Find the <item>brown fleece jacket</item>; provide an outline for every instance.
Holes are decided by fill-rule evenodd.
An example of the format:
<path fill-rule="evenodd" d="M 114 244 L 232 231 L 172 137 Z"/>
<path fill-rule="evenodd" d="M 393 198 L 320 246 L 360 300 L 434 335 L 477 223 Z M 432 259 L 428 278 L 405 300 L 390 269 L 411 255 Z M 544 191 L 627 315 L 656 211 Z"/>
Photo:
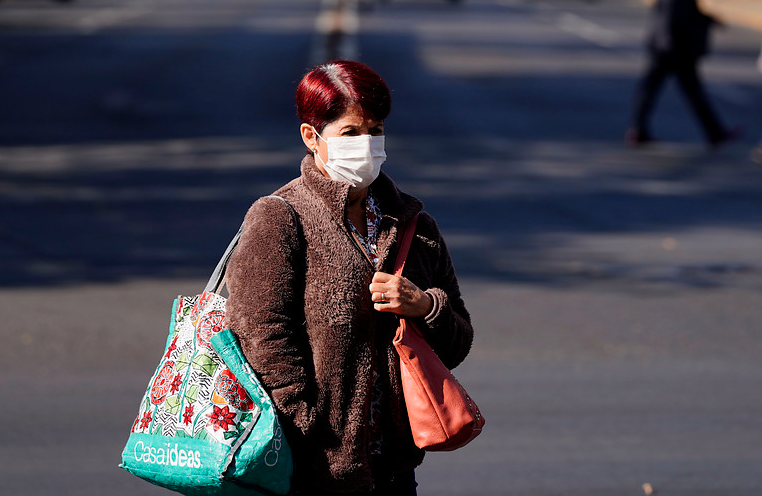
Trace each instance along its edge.
<path fill-rule="evenodd" d="M 227 322 L 239 338 L 246 357 L 274 400 L 294 455 L 294 487 L 298 489 L 350 492 L 371 490 L 374 472 L 396 473 L 412 469 L 422 461 L 424 453 L 413 445 L 399 377 L 399 359 L 391 342 L 397 325 L 395 315 L 374 311 L 368 288 L 375 270 L 349 231 L 345 213 L 349 184 L 332 181 L 321 174 L 310 154 L 302 161 L 302 175 L 274 193 L 291 204 L 272 197 L 261 198 L 249 209 L 240 241 L 228 267 L 227 280 L 230 296 L 227 302 Z M 467 356 L 474 336 L 469 315 L 465 309 L 447 248 L 431 215 L 421 213 L 403 275 L 430 295 L 435 303 L 431 313 L 417 322 L 431 345 L 447 366 L 453 368 Z M 392 272 L 397 250 L 397 229 L 422 209 L 422 202 L 400 191 L 384 172 L 370 187 L 382 211 L 378 243 L 379 265 L 384 272 Z M 382 463 L 369 455 L 371 385 L 373 361 L 378 352 L 387 362 L 376 367 L 387 390 L 383 428 L 385 445 Z"/>

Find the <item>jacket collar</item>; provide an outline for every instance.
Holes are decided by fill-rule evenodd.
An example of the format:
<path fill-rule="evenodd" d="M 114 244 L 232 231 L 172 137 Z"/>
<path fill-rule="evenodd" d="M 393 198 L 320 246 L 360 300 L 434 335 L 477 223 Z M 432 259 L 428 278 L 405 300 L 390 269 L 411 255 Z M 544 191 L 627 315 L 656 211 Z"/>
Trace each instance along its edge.
<path fill-rule="evenodd" d="M 350 187 L 349 183 L 334 181 L 323 175 L 315 163 L 314 157 L 308 153 L 301 162 L 301 174 L 307 187 L 322 199 L 328 209 L 336 220 L 342 224 L 344 223 L 345 213 Z M 396 223 L 401 222 L 406 222 L 423 209 L 423 204 L 418 199 L 399 190 L 396 185 L 388 175 L 382 171 L 379 176 L 370 186 L 373 194 L 379 201 L 383 217 L 388 217 Z"/>

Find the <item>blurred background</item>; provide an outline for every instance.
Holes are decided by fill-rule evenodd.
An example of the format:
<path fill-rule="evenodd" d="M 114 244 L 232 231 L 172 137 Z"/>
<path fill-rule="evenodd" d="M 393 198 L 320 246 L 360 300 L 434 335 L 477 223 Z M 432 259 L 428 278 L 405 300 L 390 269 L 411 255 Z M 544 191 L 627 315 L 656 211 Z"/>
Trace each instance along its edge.
<path fill-rule="evenodd" d="M 652 120 L 658 142 L 635 149 L 624 144 L 634 92 L 645 63 L 644 38 L 648 6 L 640 0 L 334 0 L 2 0 L 0 4 L 0 360 L 0 488 L 7 495 L 169 495 L 116 467 L 141 396 L 161 354 L 174 296 L 199 292 L 251 203 L 296 176 L 303 152 L 293 98 L 298 79 L 311 66 L 333 56 L 357 59 L 379 71 L 393 91 L 393 111 L 386 124 L 388 161 L 384 167 L 404 190 L 420 197 L 445 233 L 477 333 L 471 357 L 455 371 L 487 416 L 486 433 L 459 452 L 430 454 L 418 472 L 419 495 L 621 496 L 645 494 L 758 496 L 762 491 L 762 176 L 758 146 L 762 132 L 762 77 L 760 65 L 762 2 L 752 0 L 705 1 L 702 6 L 725 22 L 702 69 L 708 92 L 724 122 L 745 128 L 741 139 L 711 150 L 673 81 L 665 89 Z"/>

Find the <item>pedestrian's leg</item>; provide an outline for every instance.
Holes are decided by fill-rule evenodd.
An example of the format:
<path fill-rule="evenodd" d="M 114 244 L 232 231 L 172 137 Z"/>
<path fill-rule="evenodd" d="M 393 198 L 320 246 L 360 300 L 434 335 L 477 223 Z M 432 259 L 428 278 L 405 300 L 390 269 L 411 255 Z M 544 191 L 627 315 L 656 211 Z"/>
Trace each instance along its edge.
<path fill-rule="evenodd" d="M 714 144 L 721 142 L 725 139 L 727 132 L 717 116 L 708 99 L 702 83 L 697 72 L 697 67 L 698 59 L 693 58 L 679 62 L 675 72 L 679 83 L 693 111 L 700 122 L 708 141 Z"/>
<path fill-rule="evenodd" d="M 633 107 L 632 126 L 629 132 L 634 135 L 627 139 L 634 142 L 645 142 L 652 139 L 649 127 L 650 116 L 658 98 L 662 85 L 672 69 L 671 64 L 671 59 L 665 55 L 655 54 L 650 54 L 648 65 L 643 77 L 640 82 L 636 91 Z"/>

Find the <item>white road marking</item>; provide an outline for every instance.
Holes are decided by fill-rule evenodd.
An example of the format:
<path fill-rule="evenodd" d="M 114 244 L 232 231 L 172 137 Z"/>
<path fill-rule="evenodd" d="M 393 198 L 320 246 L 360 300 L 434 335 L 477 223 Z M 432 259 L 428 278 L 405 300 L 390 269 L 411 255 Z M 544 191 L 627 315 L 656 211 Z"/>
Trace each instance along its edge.
<path fill-rule="evenodd" d="M 106 8 L 97 11 L 80 19 L 78 24 L 80 32 L 85 35 L 93 34 L 103 29 L 120 24 L 125 22 L 151 13 L 156 8 L 148 6 L 148 2 L 142 1 L 140 2 L 135 2 L 120 8 Z"/>
<path fill-rule="evenodd" d="M 359 57 L 359 46 L 357 40 L 360 26 L 359 5 L 359 0 L 323 0 L 321 4 L 321 10 L 316 19 L 315 26 L 315 41 L 312 45 L 312 51 L 310 59 L 313 66 L 332 58 L 339 58 L 355 60 Z"/>
<path fill-rule="evenodd" d="M 563 30 L 596 44 L 606 47 L 611 47 L 621 41 L 621 37 L 617 32 L 604 28 L 593 22 L 571 13 L 561 13 L 558 19 L 558 26 Z"/>

